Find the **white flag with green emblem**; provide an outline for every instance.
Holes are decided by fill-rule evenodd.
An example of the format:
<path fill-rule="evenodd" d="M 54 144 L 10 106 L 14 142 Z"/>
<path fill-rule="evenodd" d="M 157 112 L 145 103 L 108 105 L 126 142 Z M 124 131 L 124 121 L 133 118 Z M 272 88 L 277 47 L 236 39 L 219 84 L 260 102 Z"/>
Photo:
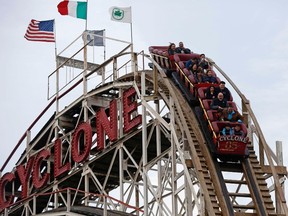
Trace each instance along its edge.
<path fill-rule="evenodd" d="M 109 11 L 111 15 L 111 20 L 121 22 L 128 23 L 132 23 L 131 7 L 120 7 L 114 6 L 110 8 Z"/>

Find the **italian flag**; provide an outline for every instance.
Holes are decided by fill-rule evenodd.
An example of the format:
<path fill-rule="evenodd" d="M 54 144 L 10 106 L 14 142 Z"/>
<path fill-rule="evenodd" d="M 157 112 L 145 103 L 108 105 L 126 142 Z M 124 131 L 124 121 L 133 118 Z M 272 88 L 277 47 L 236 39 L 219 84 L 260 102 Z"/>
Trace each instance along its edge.
<path fill-rule="evenodd" d="M 87 2 L 73 1 L 69 1 L 65 0 L 61 2 L 57 5 L 58 11 L 61 15 L 67 15 L 82 19 L 87 19 Z"/>

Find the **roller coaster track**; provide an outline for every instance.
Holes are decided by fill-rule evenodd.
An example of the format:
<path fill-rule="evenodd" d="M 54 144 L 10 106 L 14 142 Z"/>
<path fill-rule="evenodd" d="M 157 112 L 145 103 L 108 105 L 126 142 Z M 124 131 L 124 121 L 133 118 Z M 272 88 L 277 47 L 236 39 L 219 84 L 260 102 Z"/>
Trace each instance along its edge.
<path fill-rule="evenodd" d="M 203 195 L 205 198 L 206 203 L 206 207 L 208 215 L 221 215 L 220 208 L 220 203 L 223 204 L 223 208 L 226 209 L 225 202 L 221 199 L 225 196 L 221 196 L 219 193 L 220 201 L 217 197 L 216 192 L 216 188 L 213 184 L 212 179 L 214 173 L 215 175 L 215 169 L 212 173 L 209 169 L 209 165 L 211 170 L 214 168 L 211 162 L 212 160 L 210 155 L 207 151 L 206 145 L 204 140 L 199 129 L 197 120 L 192 110 L 179 91 L 175 88 L 173 84 L 169 86 L 162 85 L 162 83 L 159 83 L 160 91 L 160 95 L 164 98 L 170 99 L 169 95 L 175 104 L 175 117 L 177 120 L 175 124 L 182 125 L 184 131 L 185 131 L 189 152 L 191 156 L 191 160 L 193 161 L 193 167 L 197 173 L 197 176 L 201 186 Z M 219 182 L 215 182 L 215 183 L 219 185 Z M 172 92 L 176 93 L 171 95 Z M 168 103 L 170 101 L 165 101 Z"/>
<path fill-rule="evenodd" d="M 252 145 L 249 146 L 249 157 L 242 162 L 240 167 L 234 164 L 228 169 L 227 165 L 218 163 L 216 159 L 211 156 L 207 145 L 200 129 L 201 128 L 190 106 L 183 97 L 181 93 L 177 89 L 173 83 L 165 86 L 159 83 L 160 89 L 160 95 L 167 100 L 171 97 L 175 104 L 175 114 L 179 122 L 175 121 L 178 125 L 182 125 L 184 131 L 185 131 L 188 144 L 189 144 L 191 157 L 193 162 L 193 168 L 197 170 L 198 176 L 206 202 L 206 206 L 208 215 L 230 215 L 239 214 L 236 212 L 244 212 L 248 209 L 258 213 L 256 215 L 281 215 L 275 213 L 275 208 L 273 205 L 267 184 L 265 181 L 265 174 L 262 170 Z M 244 193 L 233 193 L 228 191 L 228 187 L 226 187 L 229 183 L 242 184 L 247 184 L 250 192 Z M 243 173 L 244 179 L 238 181 L 232 181 L 223 178 L 222 171 L 226 171 Z M 233 197 L 234 201 L 238 197 L 248 197 L 252 199 L 251 205 L 243 205 L 233 204 L 228 197 Z M 238 215 L 245 215 L 242 213 Z M 250 215 L 248 212 L 246 215 Z"/>
<path fill-rule="evenodd" d="M 16 202 L 2 210 L 1 215 L 27 216 L 32 215 L 121 215 L 174 215 L 257 216 L 288 215 L 287 204 L 280 186 L 279 177 L 287 176 L 286 168 L 274 166 L 272 161 L 268 167 L 262 160 L 262 152 L 258 160 L 253 142 L 249 146 L 249 156 L 239 163 L 223 162 L 216 158 L 211 147 L 207 133 L 207 126 L 201 108 L 190 104 L 185 98 L 180 90 L 159 65 L 150 57 L 142 53 L 121 53 L 111 58 L 85 76 L 86 79 L 101 68 L 109 64 L 113 65 L 113 80 L 97 87 L 76 99 L 52 116 L 35 138 L 29 141 L 27 147 L 21 156 L 16 165 L 27 164 L 28 156 L 35 155 L 45 148 L 55 149 L 55 138 L 62 136 L 63 152 L 68 152 L 62 159 L 62 165 L 69 160 L 72 164 L 71 170 L 56 181 L 52 180 L 40 190 L 36 189 L 29 185 L 29 196 L 22 201 L 20 195 L 21 190 L 20 181 L 16 179 L 13 184 L 7 184 L 6 195 L 13 194 Z M 107 148 L 99 151 L 95 145 L 96 141 L 95 115 L 100 108 L 112 109 L 108 104 L 115 98 L 120 105 L 123 100 L 123 92 L 134 87 L 137 97 L 137 102 L 142 112 L 142 125 L 126 133 L 119 129 L 118 139 L 112 142 L 106 139 Z M 85 162 L 73 163 L 71 146 L 74 130 L 81 121 L 89 122 L 92 126 L 93 140 L 89 158 Z M 139 70 L 134 67 L 130 73 L 119 76 L 118 59 L 128 54 L 132 59 L 133 65 L 139 65 L 138 61 L 143 61 L 143 66 L 147 60 L 153 64 L 153 70 Z M 273 177 L 277 202 L 271 198 L 271 189 L 267 183 L 267 179 Z M 52 158 L 42 168 L 51 174 L 55 173 L 51 168 L 55 163 Z M 257 128 L 260 128 L 250 107 L 246 106 Z M 267 159 L 271 160 L 270 151 L 264 142 L 263 149 L 268 151 Z M 118 115 L 119 125 L 123 124 L 122 117 Z M 119 113 L 123 113 L 123 107 L 119 106 Z M 73 88 L 82 82 L 78 80 Z M 257 132 L 262 136 L 261 130 Z M 58 95 L 56 100 L 62 97 Z M 214 63 L 215 68 L 219 67 Z"/>

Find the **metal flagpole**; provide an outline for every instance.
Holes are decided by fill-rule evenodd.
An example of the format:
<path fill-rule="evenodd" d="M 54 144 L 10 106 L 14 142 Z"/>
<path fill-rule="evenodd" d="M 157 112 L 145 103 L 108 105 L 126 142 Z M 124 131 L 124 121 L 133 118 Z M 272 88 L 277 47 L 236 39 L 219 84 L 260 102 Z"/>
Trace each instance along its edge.
<path fill-rule="evenodd" d="M 84 34 L 84 59 L 83 81 L 83 95 L 86 96 L 87 94 L 87 76 L 86 78 L 87 72 L 87 39 L 87 35 L 88 11 L 88 0 L 87 0 L 86 11 L 85 29 Z M 83 103 L 84 111 L 84 120 L 85 122 L 88 121 L 88 111 L 86 106 L 87 102 L 85 99 L 82 103 Z M 85 185 L 85 191 L 89 188 L 86 188 L 87 185 Z M 87 203 L 87 199 L 84 200 L 85 204 Z M 87 195 L 86 192 L 85 192 L 85 196 L 88 197 L 88 193 Z"/>
<path fill-rule="evenodd" d="M 104 61 L 106 61 L 106 39 L 105 41 L 106 35 L 106 31 L 107 30 L 103 29 L 103 34 L 104 38 L 103 36 L 104 51 Z"/>
<path fill-rule="evenodd" d="M 85 26 L 85 30 L 87 30 L 88 20 L 88 0 L 87 0 L 87 4 L 86 7 L 87 5 L 86 11 L 86 15 Z"/>
<path fill-rule="evenodd" d="M 104 28 L 103 33 L 103 37 L 104 35 L 103 40 L 104 48 L 103 53 L 104 51 L 103 55 L 104 53 L 104 63 L 106 60 L 106 38 L 105 40 L 106 36 L 106 31 Z M 105 82 L 105 73 L 106 69 L 105 71 L 105 65 L 102 70 L 102 82 L 103 86 Z"/>
<path fill-rule="evenodd" d="M 87 6 L 86 10 L 87 10 L 85 23 L 84 40 L 84 66 L 83 70 L 84 68 L 83 75 L 83 94 L 86 95 L 87 91 L 87 82 L 86 78 L 87 70 L 87 45 L 86 47 L 87 39 L 87 31 L 86 33 L 87 27 L 88 11 L 88 0 L 87 1 Z"/>
<path fill-rule="evenodd" d="M 53 28 L 55 43 L 55 49 L 54 47 L 55 51 L 55 58 L 57 64 L 57 52 L 56 39 L 56 29 L 55 18 L 53 21 Z"/>
<path fill-rule="evenodd" d="M 134 78 L 137 82 L 138 80 L 137 66 L 136 64 L 137 60 L 137 56 L 134 55 L 133 42 L 133 35 L 132 20 L 132 8 L 130 5 L 130 14 L 131 12 L 130 16 L 131 14 L 130 26 L 131 46 L 131 57 L 132 65 L 134 73 Z"/>
<path fill-rule="evenodd" d="M 53 28 L 55 43 L 55 48 L 54 46 L 55 53 L 56 69 L 57 69 L 56 74 L 56 113 L 60 112 L 59 111 L 59 102 L 58 98 L 59 94 L 59 73 L 57 56 L 57 52 L 56 35 L 56 29 L 55 18 L 53 21 Z M 49 94 L 49 85 L 48 87 L 48 96 Z M 49 99 L 49 96 L 48 97 Z"/>
<path fill-rule="evenodd" d="M 132 21 L 132 8 L 130 5 L 131 19 L 130 26 L 130 30 L 131 44 L 131 51 L 133 54 L 133 36 Z"/>

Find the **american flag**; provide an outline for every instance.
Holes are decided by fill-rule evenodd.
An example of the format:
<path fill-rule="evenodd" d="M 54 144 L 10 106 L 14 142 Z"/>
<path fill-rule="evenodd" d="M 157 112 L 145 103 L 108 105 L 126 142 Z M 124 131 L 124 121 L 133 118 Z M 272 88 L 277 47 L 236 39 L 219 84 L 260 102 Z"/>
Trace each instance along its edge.
<path fill-rule="evenodd" d="M 28 40 L 31 41 L 50 42 L 55 42 L 54 29 L 54 20 L 39 21 L 32 19 L 27 29 L 26 33 L 24 37 Z"/>

